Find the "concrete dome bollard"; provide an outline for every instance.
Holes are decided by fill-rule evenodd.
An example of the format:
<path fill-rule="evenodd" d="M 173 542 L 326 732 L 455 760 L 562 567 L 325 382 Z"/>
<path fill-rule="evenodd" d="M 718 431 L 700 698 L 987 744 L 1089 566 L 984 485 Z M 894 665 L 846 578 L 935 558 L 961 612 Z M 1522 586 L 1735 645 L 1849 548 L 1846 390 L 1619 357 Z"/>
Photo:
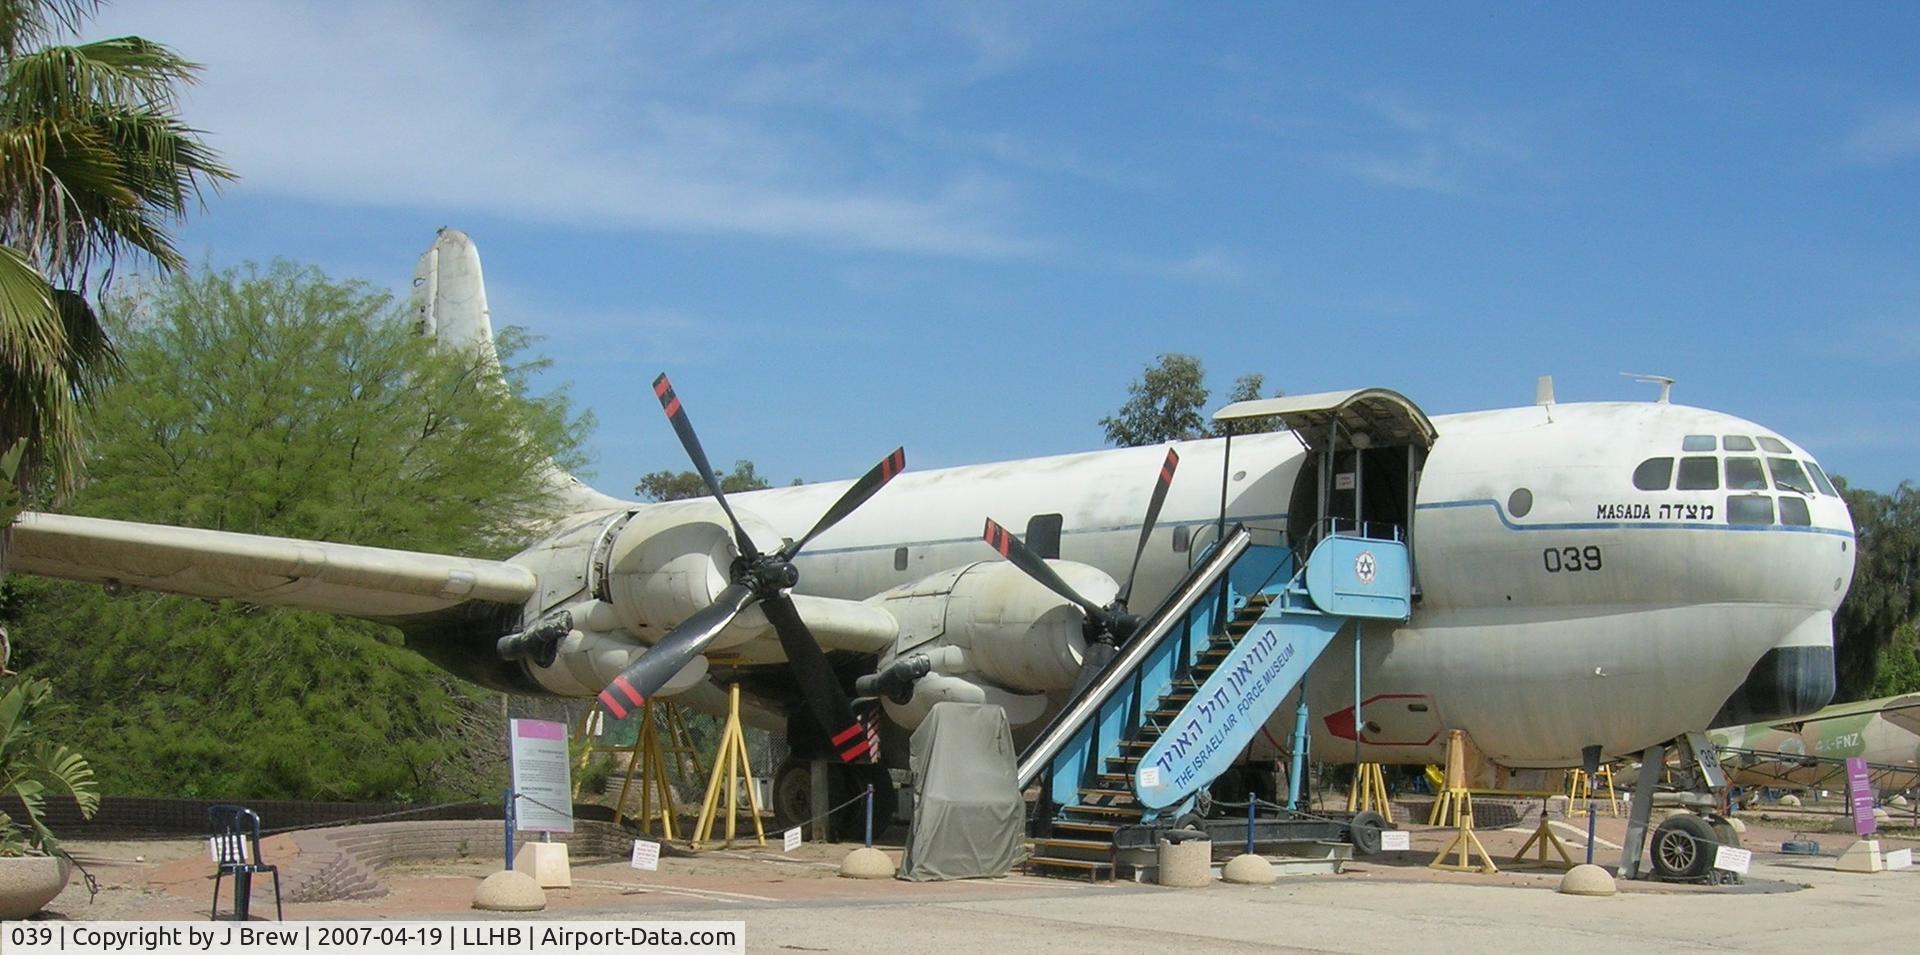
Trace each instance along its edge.
<path fill-rule="evenodd" d="M 1801 800 L 1797 795 L 1791 794 L 1787 794 L 1780 797 L 1779 801 L 1779 805 L 1786 808 L 1800 808 L 1802 804 Z"/>
<path fill-rule="evenodd" d="M 1229 883 L 1252 885 L 1266 885 L 1275 882 L 1276 874 L 1271 862 L 1262 856 L 1251 854 L 1242 854 L 1228 861 L 1222 870 L 1222 880 Z"/>
<path fill-rule="evenodd" d="M 1597 865 L 1583 864 L 1572 868 L 1564 875 L 1558 888 L 1559 893 L 1572 895 L 1602 897 L 1616 895 L 1616 886 L 1613 876 L 1605 869 Z"/>
<path fill-rule="evenodd" d="M 870 847 L 861 847 L 853 850 L 844 858 L 838 873 L 840 877 L 859 879 L 883 879 L 892 878 L 895 874 L 895 865 L 890 857 L 883 851 Z"/>
<path fill-rule="evenodd" d="M 489 876 L 481 882 L 475 893 L 471 908 L 489 911 L 514 912 L 542 911 L 546 905 L 545 893 L 530 874 L 513 870 L 503 870 Z"/>
<path fill-rule="evenodd" d="M 1910 807 L 1910 802 L 1904 795 L 1896 794 L 1887 801 L 1888 806 L 1898 809 L 1905 809 Z"/>

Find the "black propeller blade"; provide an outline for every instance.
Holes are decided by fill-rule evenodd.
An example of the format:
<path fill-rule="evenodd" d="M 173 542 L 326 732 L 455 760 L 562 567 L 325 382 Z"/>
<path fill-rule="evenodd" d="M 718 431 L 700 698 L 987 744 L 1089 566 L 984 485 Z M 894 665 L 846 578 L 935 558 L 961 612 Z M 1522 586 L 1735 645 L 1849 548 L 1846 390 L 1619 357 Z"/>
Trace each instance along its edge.
<path fill-rule="evenodd" d="M 653 389 L 685 450 L 708 489 L 726 514 L 735 532 L 736 544 L 742 555 L 751 560 L 759 556 L 757 549 L 732 511 L 721 486 L 694 431 L 689 419 L 667 376 L 663 373 L 653 381 Z"/>
<path fill-rule="evenodd" d="M 612 681 L 599 695 L 600 702 L 617 718 L 625 718 L 628 711 L 637 709 L 669 680 L 704 650 L 714 637 L 755 599 L 755 592 L 746 583 L 736 582 L 724 589 L 712 604 L 689 616 Z"/>
<path fill-rule="evenodd" d="M 690 422 L 666 375 L 656 378 L 653 389 L 698 473 L 729 519 L 741 557 L 732 567 L 732 581 L 709 606 L 690 616 L 635 661 L 598 696 L 601 702 L 619 719 L 635 709 L 705 649 L 719 632 L 748 607 L 758 603 L 774 628 L 812 715 L 826 734 L 836 755 L 845 763 L 874 758 L 872 728 L 855 715 L 852 704 L 824 652 L 800 616 L 788 592 L 799 580 L 792 561 L 805 545 L 856 510 L 905 468 L 905 450 L 898 448 L 850 486 L 805 535 L 771 555 L 759 552 L 729 505 Z"/>
<path fill-rule="evenodd" d="M 1116 602 L 1124 607 L 1128 601 L 1141 559 L 1164 503 L 1179 462 L 1177 451 L 1169 447 L 1152 493 L 1128 577 L 1116 596 Z"/>
<path fill-rule="evenodd" d="M 890 455 L 855 482 L 843 495 L 819 520 L 813 528 L 783 551 L 788 560 L 794 557 L 806 544 L 841 520 L 869 499 L 905 468 L 904 448 L 896 448 Z"/>

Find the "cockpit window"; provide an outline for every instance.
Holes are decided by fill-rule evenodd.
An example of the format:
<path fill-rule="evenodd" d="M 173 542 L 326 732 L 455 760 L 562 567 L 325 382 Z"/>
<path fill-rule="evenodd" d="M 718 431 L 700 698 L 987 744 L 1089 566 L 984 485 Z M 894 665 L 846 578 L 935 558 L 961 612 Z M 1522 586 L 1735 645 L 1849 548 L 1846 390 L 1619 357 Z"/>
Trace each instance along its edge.
<path fill-rule="evenodd" d="M 1804 526 L 1811 526 L 1810 509 L 1807 502 L 1804 498 L 1783 495 L 1778 498 L 1780 522 L 1785 525 Z"/>
<path fill-rule="evenodd" d="M 1776 438 L 1763 436 L 1757 439 L 1761 449 L 1770 453 L 1783 454 L 1790 454 L 1791 450 L 1785 443 Z"/>
<path fill-rule="evenodd" d="M 1744 457 L 1728 457 L 1725 463 L 1726 485 L 1729 490 L 1766 490 L 1768 486 L 1758 458 Z"/>
<path fill-rule="evenodd" d="M 1823 495 L 1838 497 L 1838 493 L 1818 464 L 1808 459 L 1805 464 L 1812 479 Z"/>
<path fill-rule="evenodd" d="M 1709 456 L 1683 458 L 1679 466 L 1676 486 L 1677 490 L 1717 490 L 1719 486 L 1719 463 L 1717 458 Z"/>
<path fill-rule="evenodd" d="M 1737 525 L 1767 525 L 1773 523 L 1773 499 L 1765 495 L 1730 495 L 1727 500 L 1729 524 Z"/>
<path fill-rule="evenodd" d="M 1777 489 L 1795 491 L 1810 495 L 1814 493 L 1813 486 L 1798 462 L 1790 458 L 1769 457 L 1766 462 L 1774 485 Z"/>
<path fill-rule="evenodd" d="M 1633 484 L 1638 490 L 1663 491 L 1668 489 L 1671 483 L 1674 459 L 1670 457 L 1656 457 L 1643 462 L 1635 469 L 1633 476 Z"/>
<path fill-rule="evenodd" d="M 1755 443 L 1750 437 L 1738 435 L 1725 435 L 1722 442 L 1723 449 L 1727 451 L 1755 451 Z"/>
<path fill-rule="evenodd" d="M 1687 435 L 1683 440 L 1683 451 L 1690 452 L 1711 452 L 1717 450 L 1717 442 L 1714 435 Z"/>

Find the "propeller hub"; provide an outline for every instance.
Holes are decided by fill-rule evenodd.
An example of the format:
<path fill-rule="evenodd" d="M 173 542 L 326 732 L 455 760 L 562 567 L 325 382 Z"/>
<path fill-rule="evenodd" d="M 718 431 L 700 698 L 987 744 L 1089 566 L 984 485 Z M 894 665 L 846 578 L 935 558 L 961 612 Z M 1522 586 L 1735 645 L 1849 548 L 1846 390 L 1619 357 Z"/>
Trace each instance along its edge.
<path fill-rule="evenodd" d="M 799 581 L 799 571 L 792 562 L 775 555 L 768 555 L 752 562 L 747 569 L 747 582 L 758 595 L 769 596 L 794 587 Z"/>

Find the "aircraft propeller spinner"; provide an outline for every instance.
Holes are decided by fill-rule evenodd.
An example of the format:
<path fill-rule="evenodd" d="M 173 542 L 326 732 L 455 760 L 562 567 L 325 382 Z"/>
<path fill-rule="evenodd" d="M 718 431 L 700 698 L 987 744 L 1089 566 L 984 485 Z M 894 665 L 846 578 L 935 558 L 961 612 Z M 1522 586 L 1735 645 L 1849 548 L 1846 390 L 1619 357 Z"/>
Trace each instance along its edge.
<path fill-rule="evenodd" d="M 626 717 L 697 656 L 745 608 L 758 604 L 774 627 L 794 675 L 812 712 L 841 762 L 872 761 L 874 745 L 870 727 L 854 715 L 851 702 L 820 645 L 797 612 L 789 593 L 800 577 L 793 561 L 806 544 L 857 509 L 905 468 L 904 448 L 897 448 L 851 486 L 804 536 L 771 553 L 760 552 L 735 516 L 687 416 L 666 375 L 662 374 L 653 383 L 654 392 L 699 475 L 731 523 L 739 556 L 730 568 L 730 582 L 709 606 L 690 615 L 621 673 L 599 695 L 599 700 L 617 719 Z"/>
<path fill-rule="evenodd" d="M 1086 655 L 1073 689 L 1076 695 L 1116 656 L 1118 646 L 1131 638 L 1144 621 L 1140 616 L 1129 612 L 1127 605 L 1141 559 L 1164 503 L 1179 462 L 1177 451 L 1169 448 L 1153 488 L 1129 574 L 1111 603 L 1101 607 L 1077 592 L 1037 554 L 1004 527 L 989 517 L 985 523 L 984 540 L 1005 558 L 1035 580 L 1081 608 L 1085 615 Z"/>

